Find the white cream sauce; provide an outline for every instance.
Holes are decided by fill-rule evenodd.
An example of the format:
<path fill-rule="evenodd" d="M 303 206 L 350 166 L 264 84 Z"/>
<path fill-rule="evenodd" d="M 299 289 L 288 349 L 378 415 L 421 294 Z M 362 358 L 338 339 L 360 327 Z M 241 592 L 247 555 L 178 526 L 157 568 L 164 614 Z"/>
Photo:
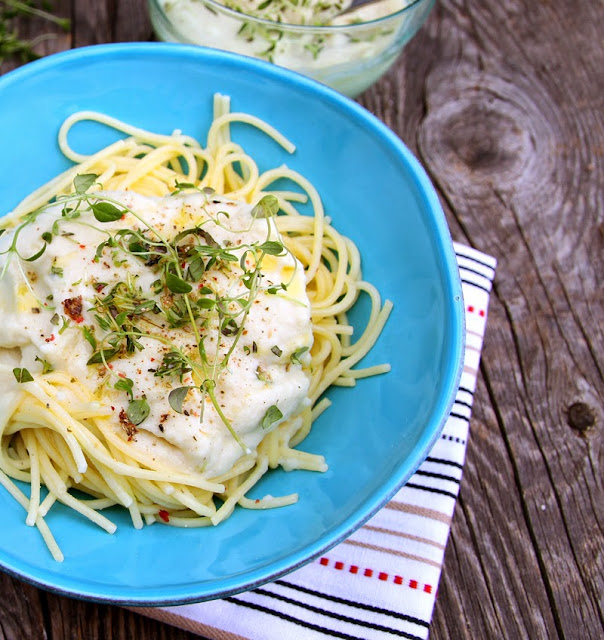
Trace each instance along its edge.
<path fill-rule="evenodd" d="M 40 257 L 28 263 L 11 254 L 0 255 L 0 270 L 9 262 L 0 281 L 0 360 L 39 374 L 42 360 L 82 382 L 110 409 L 110 419 L 115 429 L 133 447 L 181 462 L 211 478 L 227 472 L 244 453 L 206 396 L 200 422 L 201 395 L 197 389 L 190 390 L 182 408 L 188 415 L 175 412 L 167 400 L 172 388 L 196 384 L 188 372 L 181 381 L 177 376 L 158 377 L 154 374 L 171 347 L 153 338 L 139 338 L 143 349 L 130 355 L 121 354 L 112 360 L 110 373 L 103 365 L 87 364 L 94 350 L 84 336 L 83 327 L 92 328 L 99 343 L 104 334 L 96 322 L 92 308 L 96 297 L 106 295 L 116 283 L 129 280 L 141 289 L 145 298 L 165 303 L 167 290 L 154 294 L 152 284 L 159 276 L 156 269 L 137 258 L 107 247 L 98 261 L 94 261 L 97 248 L 111 233 L 123 228 L 142 229 L 143 225 L 130 212 L 116 222 L 100 223 L 85 209 L 78 220 L 61 220 L 59 230 Z M 216 394 L 221 409 L 245 445 L 253 451 L 267 432 L 261 425 L 269 407 L 276 406 L 284 416 L 267 430 L 299 413 L 307 403 L 309 355 L 307 350 L 298 363 L 291 354 L 312 345 L 312 331 L 303 268 L 290 254 L 283 256 L 266 256 L 262 266 L 262 285 L 245 321 L 244 330 L 229 359 L 228 365 L 216 379 Z M 251 205 L 200 194 L 155 199 L 128 192 L 96 194 L 132 210 L 170 240 L 181 231 L 199 225 L 221 246 L 240 256 L 237 246 L 280 239 L 271 219 L 253 218 Z M 137 327 L 166 340 L 195 357 L 197 346 L 190 324 L 179 328 L 170 327 L 163 314 L 148 313 L 136 323 Z M 21 257 L 33 256 L 43 245 L 42 234 L 50 233 L 56 220 L 61 219 L 62 205 L 53 205 L 22 231 L 17 244 Z M 122 416 L 129 405 L 127 394 L 112 387 L 121 378 L 133 379 L 135 398 L 146 397 L 151 411 L 129 441 Z M 238 262 L 229 269 L 207 271 L 196 287 L 209 286 L 220 297 L 245 293 Z M 209 360 L 222 357 L 232 345 L 235 337 L 219 334 L 213 315 L 202 333 Z M 5 252 L 14 238 L 14 228 L 0 236 L 0 252 Z M 80 316 L 68 313 L 69 302 L 80 298 L 83 303 Z M 268 293 L 266 288 L 288 282 L 287 292 Z"/>

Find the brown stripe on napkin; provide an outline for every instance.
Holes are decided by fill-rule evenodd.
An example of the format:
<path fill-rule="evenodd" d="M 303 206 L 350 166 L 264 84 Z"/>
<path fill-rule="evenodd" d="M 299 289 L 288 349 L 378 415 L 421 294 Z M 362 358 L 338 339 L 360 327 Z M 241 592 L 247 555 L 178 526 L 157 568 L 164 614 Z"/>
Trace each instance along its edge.
<path fill-rule="evenodd" d="M 403 512 L 442 522 L 448 525 L 451 525 L 451 516 L 436 510 L 409 504 L 397 501 L 391 501 L 385 505 L 385 508 Z"/>
<path fill-rule="evenodd" d="M 426 564 L 440 568 L 441 563 L 412 554 L 398 550 L 393 549 L 351 539 L 343 540 L 343 544 L 355 546 L 396 556 L 413 560 L 420 563 Z"/>

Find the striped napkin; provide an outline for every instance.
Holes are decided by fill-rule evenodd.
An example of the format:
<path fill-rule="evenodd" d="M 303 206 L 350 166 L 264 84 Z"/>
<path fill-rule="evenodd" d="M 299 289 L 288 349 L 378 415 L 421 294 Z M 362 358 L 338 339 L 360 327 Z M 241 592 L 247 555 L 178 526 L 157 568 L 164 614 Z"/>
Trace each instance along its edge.
<path fill-rule="evenodd" d="M 454 406 L 439 440 L 421 467 L 387 505 L 349 538 L 320 558 L 283 578 L 257 589 L 221 600 L 175 607 L 134 610 L 213 640 L 324 640 L 331 637 L 349 640 L 380 640 L 397 636 L 413 640 L 427 639 L 448 536 L 461 479 L 480 356 L 486 324 L 488 303 L 496 265 L 495 259 L 466 246 L 455 244 L 466 309 L 466 345 L 464 367 Z"/>

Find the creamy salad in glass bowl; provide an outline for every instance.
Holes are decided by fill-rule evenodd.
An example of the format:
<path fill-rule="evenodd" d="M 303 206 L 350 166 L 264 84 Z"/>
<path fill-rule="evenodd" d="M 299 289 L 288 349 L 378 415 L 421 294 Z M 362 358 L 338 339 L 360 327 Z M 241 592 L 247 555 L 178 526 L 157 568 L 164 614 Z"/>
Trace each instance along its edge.
<path fill-rule="evenodd" d="M 432 8 L 435 0 L 381 0 L 350 9 L 352 0 L 216 0 L 149 0 L 150 14 L 157 35 L 161 40 L 194 44 L 220 49 L 265 60 L 311 77 L 351 97 L 356 97 L 383 75 L 397 58 L 404 46 L 424 22 Z"/>

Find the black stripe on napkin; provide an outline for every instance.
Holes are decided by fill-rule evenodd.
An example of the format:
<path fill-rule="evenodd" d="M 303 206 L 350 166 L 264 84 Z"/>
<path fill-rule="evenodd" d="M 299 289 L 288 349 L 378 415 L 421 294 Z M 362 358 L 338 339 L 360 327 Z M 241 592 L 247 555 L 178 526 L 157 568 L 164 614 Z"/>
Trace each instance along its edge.
<path fill-rule="evenodd" d="M 452 417 L 454 417 L 462 420 L 469 423 L 469 419 L 468 417 L 453 411 L 448 414 Z"/>
<path fill-rule="evenodd" d="M 441 489 L 420 485 L 413 483 L 408 483 L 404 486 L 407 488 L 425 491 L 436 494 L 443 495 L 453 498 L 455 501 L 457 498 L 457 494 Z"/>
<path fill-rule="evenodd" d="M 459 485 L 460 483 L 460 479 L 448 475 L 425 471 L 418 469 L 414 475 L 428 477 L 447 481 L 455 483 Z"/>
<path fill-rule="evenodd" d="M 485 274 L 477 270 L 471 268 L 467 266 L 459 264 L 458 266 L 460 270 L 464 270 L 466 271 L 474 274 L 481 277 L 490 282 L 492 281 L 492 278 Z"/>
<path fill-rule="evenodd" d="M 324 616 L 343 622 L 386 633 L 392 634 L 412 640 L 422 640 L 417 636 L 406 632 L 382 625 L 340 614 L 318 607 L 260 588 L 254 590 L 255 593 L 278 600 L 287 604 L 293 605 Z"/>
<path fill-rule="evenodd" d="M 281 612 L 276 611 L 269 608 L 233 597 L 228 597 L 224 599 L 231 603 L 262 612 L 280 618 L 284 620 L 298 625 L 324 634 L 330 636 L 344 640 L 365 640 L 361 637 L 354 636 L 305 621 Z M 424 640 L 420 637 L 401 632 L 392 631 L 392 632 L 412 640 Z"/>
<path fill-rule="evenodd" d="M 457 257 L 463 258 L 481 265 L 489 269 L 494 272 L 494 268 L 493 265 L 476 257 L 467 255 L 458 250 L 455 251 Z"/>
<path fill-rule="evenodd" d="M 459 399 L 455 399 L 454 405 L 455 404 L 466 407 L 471 410 L 473 408 L 471 404 L 460 400 Z"/>
<path fill-rule="evenodd" d="M 389 616 L 427 628 L 429 627 L 429 623 L 418 618 L 372 605 L 367 604 L 354 601 L 324 593 L 282 580 L 277 580 L 273 583 L 288 588 L 335 603 L 350 606 L 357 609 L 362 609 L 371 612 Z"/>
<path fill-rule="evenodd" d="M 447 460 L 440 458 L 436 458 L 430 456 L 426 458 L 426 461 L 429 462 L 451 466 L 453 466 L 460 469 L 463 469 L 463 465 L 459 463 L 453 461 Z"/>
<path fill-rule="evenodd" d="M 466 279 L 462 278 L 461 279 L 462 283 L 471 286 L 473 286 L 484 291 L 490 295 L 491 289 L 484 286 Z"/>

